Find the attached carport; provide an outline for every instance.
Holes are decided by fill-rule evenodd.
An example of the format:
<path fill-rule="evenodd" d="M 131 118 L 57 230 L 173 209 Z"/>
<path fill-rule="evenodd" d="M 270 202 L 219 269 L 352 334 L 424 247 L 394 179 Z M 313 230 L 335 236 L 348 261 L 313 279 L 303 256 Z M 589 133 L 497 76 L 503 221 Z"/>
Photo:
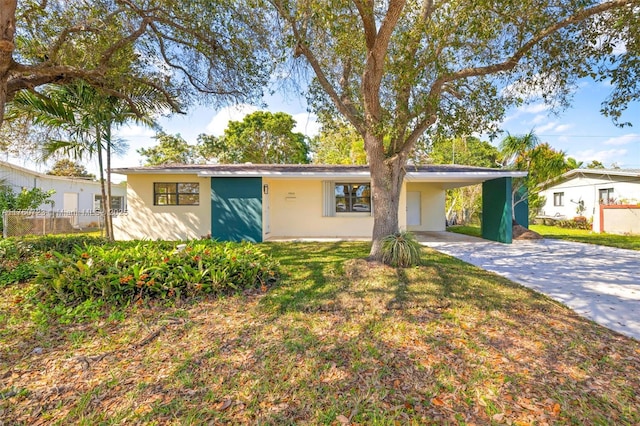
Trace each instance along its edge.
<path fill-rule="evenodd" d="M 528 172 L 498 169 L 492 169 L 455 165 L 440 166 L 432 170 L 426 169 L 430 166 L 422 166 L 414 170 L 408 169 L 405 179 L 408 184 L 420 182 L 436 185 L 443 190 L 482 184 L 482 237 L 488 240 L 505 243 L 512 243 L 513 215 L 512 179 L 526 176 Z M 517 212 L 517 216 L 527 217 L 527 202 L 519 204 L 518 208 L 522 209 L 522 212 Z"/>

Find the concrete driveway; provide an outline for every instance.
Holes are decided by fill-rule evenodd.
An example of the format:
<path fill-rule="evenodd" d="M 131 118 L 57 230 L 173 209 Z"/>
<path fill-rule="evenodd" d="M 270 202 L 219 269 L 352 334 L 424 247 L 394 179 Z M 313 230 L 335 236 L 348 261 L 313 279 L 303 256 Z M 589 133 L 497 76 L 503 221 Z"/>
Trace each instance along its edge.
<path fill-rule="evenodd" d="M 557 240 L 515 241 L 510 245 L 498 243 L 447 232 L 437 233 L 422 233 L 417 236 L 423 244 L 477 266 L 504 276 L 513 281 L 540 292 L 568 306 L 579 314 L 613 330 L 640 340 L 640 251 L 625 250 L 602 246 Z"/>

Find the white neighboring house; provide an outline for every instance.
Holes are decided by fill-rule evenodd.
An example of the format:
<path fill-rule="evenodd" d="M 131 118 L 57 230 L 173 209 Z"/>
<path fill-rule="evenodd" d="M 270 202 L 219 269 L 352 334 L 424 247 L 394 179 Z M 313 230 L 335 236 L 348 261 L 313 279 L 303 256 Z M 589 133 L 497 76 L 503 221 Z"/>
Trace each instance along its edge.
<path fill-rule="evenodd" d="M 62 177 L 43 174 L 0 160 L 0 183 L 9 186 L 15 193 L 19 193 L 23 188 L 29 189 L 37 187 L 45 191 L 56 190 L 51 199 L 55 204 L 43 204 L 38 208 L 47 212 L 54 212 L 62 216 L 68 215 L 73 217 L 73 224 L 81 227 L 98 221 L 98 216 L 95 212 L 100 210 L 101 194 L 101 183 L 86 178 L 74 177 Z M 119 211 L 126 211 L 126 183 L 112 185 L 112 210 Z"/>
<path fill-rule="evenodd" d="M 570 219 L 578 215 L 578 206 L 582 203 L 584 207 L 582 215 L 593 221 L 593 230 L 600 232 L 600 204 L 614 204 L 633 205 L 640 204 L 640 169 L 574 169 L 553 180 L 543 184 L 545 189 L 540 191 L 539 195 L 545 197 L 546 202 L 539 212 L 539 216 L 554 217 L 564 217 Z"/>

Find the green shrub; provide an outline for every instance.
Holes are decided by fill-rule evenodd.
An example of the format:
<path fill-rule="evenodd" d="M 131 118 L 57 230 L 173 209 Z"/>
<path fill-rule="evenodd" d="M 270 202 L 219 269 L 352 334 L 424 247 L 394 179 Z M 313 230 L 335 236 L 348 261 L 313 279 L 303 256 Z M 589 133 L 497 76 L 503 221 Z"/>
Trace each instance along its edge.
<path fill-rule="evenodd" d="M 115 304 L 122 304 L 153 298 L 175 298 L 190 297 L 200 294 L 223 294 L 271 283 L 277 275 L 277 262 L 262 252 L 257 246 L 246 243 L 218 243 L 210 241 L 191 241 L 182 246 L 173 243 L 144 241 L 116 243 L 100 246 L 76 246 L 71 254 L 55 252 L 45 253 L 43 264 L 39 267 L 35 281 L 40 287 L 42 296 L 54 302 L 77 303 L 87 300 L 99 298 Z"/>
<path fill-rule="evenodd" d="M 406 231 L 402 231 L 395 234 L 390 235 L 384 238 L 382 242 L 382 246 L 383 254 L 382 261 L 386 264 L 396 267 L 407 267 L 416 266 L 421 263 L 421 246 L 412 233 Z"/>
<path fill-rule="evenodd" d="M 8 262 L 3 262 L 4 266 L 0 266 L 0 288 L 8 285 L 27 281 L 34 277 L 37 273 L 36 268 L 33 263 L 29 262 L 19 263 L 12 265 Z"/>

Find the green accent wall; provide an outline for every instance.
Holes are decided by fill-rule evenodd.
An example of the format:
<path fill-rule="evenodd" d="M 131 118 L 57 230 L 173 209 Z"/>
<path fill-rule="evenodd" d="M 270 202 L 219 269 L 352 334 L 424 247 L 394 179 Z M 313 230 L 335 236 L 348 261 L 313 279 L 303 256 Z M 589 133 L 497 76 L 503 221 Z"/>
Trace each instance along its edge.
<path fill-rule="evenodd" d="M 262 178 L 249 178 L 245 177 L 223 178 L 213 177 L 211 181 L 211 231 L 212 239 L 223 241 L 239 241 L 262 242 Z"/>
<path fill-rule="evenodd" d="M 515 219 L 518 224 L 528 229 L 529 223 L 529 216 L 528 201 L 527 190 L 522 186 L 518 191 L 516 195 L 516 203 L 513 207 L 515 211 Z M 519 200 L 525 200 L 520 202 Z"/>
<path fill-rule="evenodd" d="M 511 199 L 512 183 L 511 178 L 500 178 L 484 182 L 482 188 L 483 199 L 482 224 L 482 237 L 485 239 L 505 243 L 512 243 L 512 203 Z"/>

